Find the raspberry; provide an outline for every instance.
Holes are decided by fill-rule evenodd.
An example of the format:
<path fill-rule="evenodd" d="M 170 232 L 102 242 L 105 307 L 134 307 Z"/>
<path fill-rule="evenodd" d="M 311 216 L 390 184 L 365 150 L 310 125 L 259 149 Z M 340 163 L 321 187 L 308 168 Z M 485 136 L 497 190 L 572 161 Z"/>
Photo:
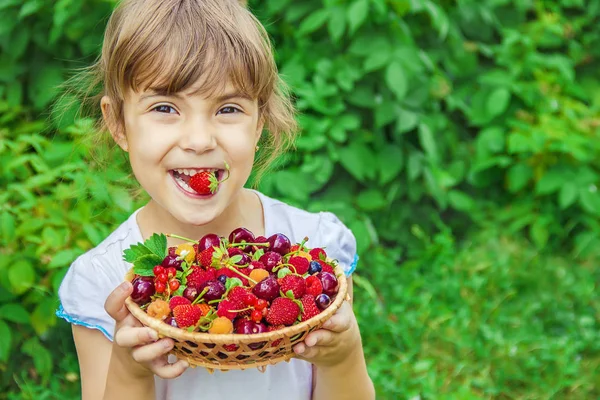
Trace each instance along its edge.
<path fill-rule="evenodd" d="M 258 261 L 251 261 L 251 265 L 253 268 L 254 269 L 261 269 L 266 270 L 266 268 L 264 264 L 262 262 Z"/>
<path fill-rule="evenodd" d="M 294 298 L 299 299 L 305 294 L 306 288 L 306 284 L 304 280 L 301 276 L 295 275 L 287 275 L 280 280 L 280 289 L 284 294 L 291 290 L 294 296 Z"/>
<path fill-rule="evenodd" d="M 205 267 L 207 268 L 211 266 L 212 262 L 213 254 L 215 250 L 213 247 L 211 247 L 204 250 L 197 255 L 197 261 L 200 265 Z"/>
<path fill-rule="evenodd" d="M 310 251 L 309 253 L 312 258 L 312 260 L 326 260 L 326 258 L 327 256 L 325 251 L 321 248 L 315 248 L 311 250 Z"/>
<path fill-rule="evenodd" d="M 308 271 L 309 267 L 309 262 L 306 258 L 297 256 L 295 257 L 291 257 L 289 261 L 287 262 L 290 264 L 294 267 L 296 273 L 300 275 L 303 275 Z"/>
<path fill-rule="evenodd" d="M 182 296 L 173 296 L 169 302 L 169 306 L 172 311 L 176 306 L 183 305 L 187 305 L 191 304 L 191 301 L 186 298 Z"/>
<path fill-rule="evenodd" d="M 301 301 L 303 306 L 303 311 L 301 317 L 301 321 L 307 320 L 319 314 L 320 312 L 315 302 L 315 296 L 307 294 L 302 297 Z"/>
<path fill-rule="evenodd" d="M 157 299 L 148 306 L 147 313 L 150 317 L 156 318 L 162 320 L 166 319 L 169 315 L 171 313 L 171 309 L 166 301 L 159 299 Z"/>
<path fill-rule="evenodd" d="M 310 276 L 305 279 L 306 286 L 306 294 L 308 294 L 312 295 L 316 297 L 317 296 L 323 292 L 323 288 L 320 279 L 315 276 Z"/>
<path fill-rule="evenodd" d="M 187 278 L 187 286 L 192 287 L 197 289 L 201 287 L 204 283 L 216 279 L 216 269 L 212 268 L 209 268 L 206 270 L 196 266 L 191 267 L 193 270 Z"/>
<path fill-rule="evenodd" d="M 231 310 L 236 310 L 241 309 L 240 304 L 235 301 L 226 299 L 219 302 L 217 312 L 218 317 L 224 317 L 232 320 L 236 317 L 238 313 Z"/>

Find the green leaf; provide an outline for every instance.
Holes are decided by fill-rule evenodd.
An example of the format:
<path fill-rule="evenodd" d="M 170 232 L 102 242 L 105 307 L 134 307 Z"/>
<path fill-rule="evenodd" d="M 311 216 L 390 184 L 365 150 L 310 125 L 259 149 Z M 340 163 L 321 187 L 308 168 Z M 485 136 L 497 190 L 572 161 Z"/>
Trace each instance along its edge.
<path fill-rule="evenodd" d="M 559 194 L 559 207 L 563 210 L 574 204 L 578 197 L 579 193 L 578 188 L 575 182 L 567 181 L 561 188 Z"/>
<path fill-rule="evenodd" d="M 600 215 L 600 196 L 597 191 L 594 185 L 592 188 L 581 189 L 579 193 L 579 203 L 585 211 L 595 215 Z"/>
<path fill-rule="evenodd" d="M 36 71 L 32 71 L 30 79 L 31 79 L 30 85 L 28 85 L 28 94 L 33 103 L 36 108 L 42 108 L 49 104 L 54 97 L 58 90 L 59 85 L 63 82 L 63 69 L 60 65 L 47 64 Z"/>
<path fill-rule="evenodd" d="M 17 323 L 25 324 L 29 323 L 30 318 L 29 314 L 25 308 L 21 305 L 16 303 L 9 303 L 1 306 L 0 309 L 0 319 Z"/>
<path fill-rule="evenodd" d="M 353 142 L 349 145 L 340 149 L 339 148 L 340 162 L 345 169 L 356 179 L 360 181 L 364 181 L 368 178 L 372 178 L 373 176 L 374 168 L 377 164 L 369 148 L 365 145 L 359 142 Z"/>
<path fill-rule="evenodd" d="M 363 65 L 363 69 L 367 72 L 371 72 L 379 69 L 385 66 L 389 61 L 392 53 L 386 52 L 373 52 L 366 58 Z"/>
<path fill-rule="evenodd" d="M 48 264 L 48 268 L 52 268 L 63 267 L 70 265 L 75 259 L 80 252 L 77 250 L 70 249 L 68 250 L 62 250 L 52 256 L 50 263 Z"/>
<path fill-rule="evenodd" d="M 165 257 L 160 257 L 154 254 L 147 254 L 136 259 L 134 263 L 134 273 L 143 276 L 154 276 L 153 269 L 156 265 L 160 265 L 164 258 Z"/>
<path fill-rule="evenodd" d="M 354 33 L 364 22 L 368 14 L 369 5 L 368 0 L 356 0 L 348 9 L 348 15 L 349 29 L 351 33 Z"/>
<path fill-rule="evenodd" d="M 404 133 L 409 131 L 413 129 L 418 125 L 419 119 L 417 113 L 401 108 L 398 111 L 397 121 L 396 128 L 399 133 Z"/>
<path fill-rule="evenodd" d="M 227 293 L 228 292 L 234 287 L 239 286 L 243 286 L 243 283 L 240 278 L 232 277 L 234 278 L 228 277 L 225 285 Z"/>
<path fill-rule="evenodd" d="M 15 219 L 13 215 L 7 211 L 3 211 L 0 217 L 0 229 L 2 240 L 1 242 L 5 245 L 9 245 L 13 241 L 15 240 Z"/>
<path fill-rule="evenodd" d="M 340 7 L 335 10 L 332 13 L 328 23 L 328 28 L 329 34 L 333 42 L 338 42 L 343 35 L 346 28 L 346 20 L 345 15 L 343 12 L 343 8 Z"/>
<path fill-rule="evenodd" d="M 37 334 L 41 336 L 47 332 L 49 328 L 53 326 L 56 322 L 56 317 L 54 312 L 56 307 L 53 299 L 46 298 L 40 302 L 34 310 L 31 315 L 31 324 Z"/>
<path fill-rule="evenodd" d="M 539 195 L 543 195 L 552 193 L 558 191 L 561 187 L 567 180 L 563 170 L 559 169 L 552 169 L 548 170 L 536 184 L 535 192 Z"/>
<path fill-rule="evenodd" d="M 277 276 L 280 280 L 281 279 L 288 275 L 292 273 L 292 272 L 289 268 L 285 267 L 278 271 Z"/>
<path fill-rule="evenodd" d="M 356 199 L 357 204 L 362 210 L 369 211 L 374 211 L 385 208 L 388 204 L 387 200 L 380 190 L 376 189 L 368 189 L 368 190 L 360 192 Z"/>
<path fill-rule="evenodd" d="M 530 228 L 530 236 L 536 246 L 540 249 L 544 248 L 547 243 L 549 237 L 548 226 L 548 222 L 546 219 L 538 217 L 533 223 Z"/>
<path fill-rule="evenodd" d="M 407 94 L 408 88 L 408 84 L 407 79 L 402 66 L 399 61 L 395 61 L 390 63 L 386 69 L 385 77 L 385 81 L 388 86 L 396 96 L 398 100 L 403 100 Z"/>
<path fill-rule="evenodd" d="M 452 190 L 448 192 L 448 201 L 451 206 L 459 211 L 468 212 L 472 211 L 475 206 L 475 202 L 472 197 L 469 196 L 463 192 L 456 190 Z"/>
<path fill-rule="evenodd" d="M 49 351 L 40 343 L 38 339 L 34 337 L 24 342 L 21 348 L 22 352 L 32 357 L 36 371 L 41 375 L 47 377 L 52 369 L 52 357 Z"/>
<path fill-rule="evenodd" d="M 494 117 L 499 115 L 503 113 L 507 108 L 510 102 L 511 95 L 509 90 L 503 87 L 500 87 L 493 90 L 489 96 L 486 103 L 486 107 L 488 115 Z"/>
<path fill-rule="evenodd" d="M 139 243 L 134 245 L 131 245 L 129 249 L 125 249 L 123 253 L 124 255 L 123 259 L 128 262 L 133 263 L 139 258 L 147 255 L 152 254 L 152 251 L 143 244 Z"/>
<path fill-rule="evenodd" d="M 164 259 L 168 254 L 167 241 L 166 235 L 162 234 L 157 234 L 155 233 L 144 242 L 144 244 L 151 252 L 160 257 Z"/>
<path fill-rule="evenodd" d="M 10 329 L 8 325 L 4 321 L 0 320 L 0 362 L 4 362 L 8 361 L 11 349 L 12 343 L 12 334 Z"/>
<path fill-rule="evenodd" d="M 508 190 L 512 193 L 516 193 L 524 188 L 527 184 L 533 177 L 533 171 L 529 165 L 523 164 L 514 164 L 507 172 L 507 177 L 506 175 Z"/>
<path fill-rule="evenodd" d="M 401 146 L 389 145 L 377 152 L 378 156 L 380 184 L 384 185 L 396 178 L 401 171 L 404 165 L 404 156 Z"/>
<path fill-rule="evenodd" d="M 329 18 L 330 14 L 328 9 L 319 9 L 311 14 L 306 18 L 301 23 L 297 33 L 300 35 L 305 35 L 313 32 L 320 28 L 326 21 Z"/>
<path fill-rule="evenodd" d="M 419 126 L 419 137 L 420 143 L 423 149 L 428 156 L 430 160 L 434 162 L 438 162 L 439 158 L 437 150 L 437 146 L 430 127 L 425 123 L 420 123 Z"/>
<path fill-rule="evenodd" d="M 242 255 L 238 254 L 230 258 L 230 260 L 234 265 L 242 260 Z"/>
<path fill-rule="evenodd" d="M 12 288 L 12 291 L 16 294 L 21 294 L 25 292 L 32 287 L 35 281 L 35 271 L 32 265 L 27 261 L 22 259 L 16 262 L 9 267 L 8 278 Z"/>

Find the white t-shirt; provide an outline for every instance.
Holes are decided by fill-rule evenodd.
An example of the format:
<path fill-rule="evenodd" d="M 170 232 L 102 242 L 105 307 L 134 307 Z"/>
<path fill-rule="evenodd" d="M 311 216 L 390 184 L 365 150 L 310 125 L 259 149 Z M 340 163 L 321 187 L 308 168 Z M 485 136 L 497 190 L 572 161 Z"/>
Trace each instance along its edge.
<path fill-rule="evenodd" d="M 122 257 L 123 251 L 133 244 L 144 241 L 136 220 L 137 210 L 99 245 L 76 259 L 69 269 L 59 289 L 60 307 L 56 314 L 70 323 L 101 331 L 112 342 L 115 322 L 104 310 L 105 299 L 123 280 L 130 266 Z M 215 370 L 212 375 L 203 367 L 190 368 L 178 378 L 167 380 L 155 377 L 157 400 L 192 400 L 196 399 L 243 400 L 311 400 L 312 372 L 311 364 L 303 360 L 293 358 L 289 363 L 283 362 L 268 367 L 262 373 L 257 369 L 223 371 Z M 294 243 L 300 243 L 305 236 L 310 237 L 307 246 L 324 248 L 330 258 L 337 259 L 349 277 L 357 265 L 356 240 L 352 233 L 334 214 L 327 212 L 311 213 L 294 207 L 255 191 L 261 200 L 264 212 L 265 237 L 282 232 Z"/>

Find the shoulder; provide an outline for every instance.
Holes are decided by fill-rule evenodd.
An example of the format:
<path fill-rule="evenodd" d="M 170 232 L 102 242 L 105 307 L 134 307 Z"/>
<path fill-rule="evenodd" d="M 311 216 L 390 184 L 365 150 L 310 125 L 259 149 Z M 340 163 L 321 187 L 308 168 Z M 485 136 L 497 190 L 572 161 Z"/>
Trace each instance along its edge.
<path fill-rule="evenodd" d="M 312 248 L 319 247 L 324 249 L 331 258 L 336 259 L 344 268 L 347 275 L 351 274 L 356 267 L 358 256 L 356 252 L 356 239 L 352 232 L 337 215 L 328 211 L 321 211 L 311 212 L 288 204 L 280 200 L 269 197 L 261 193 L 257 192 L 263 203 L 265 218 L 265 227 L 267 235 L 278 233 L 283 233 L 289 236 L 290 240 L 295 243 L 301 242 L 306 237 L 310 238 L 306 245 Z"/>
<path fill-rule="evenodd" d="M 100 329 L 109 339 L 113 321 L 106 313 L 104 309 L 104 303 L 109 294 L 123 281 L 129 265 L 122 258 L 123 250 L 127 248 L 132 244 L 142 240 L 135 218 L 138 211 L 136 211 L 97 246 L 78 257 L 71 265 L 62 281 L 58 291 L 58 295 L 61 304 L 57 315 L 74 324 Z"/>

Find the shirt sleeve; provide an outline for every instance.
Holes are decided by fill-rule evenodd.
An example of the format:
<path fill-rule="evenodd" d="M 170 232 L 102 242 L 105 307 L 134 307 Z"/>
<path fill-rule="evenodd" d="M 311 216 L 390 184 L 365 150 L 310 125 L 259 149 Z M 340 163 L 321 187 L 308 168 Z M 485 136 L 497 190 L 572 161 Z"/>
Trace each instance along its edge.
<path fill-rule="evenodd" d="M 321 242 L 328 257 L 337 260 L 342 267 L 346 276 L 350 276 L 356 269 L 359 257 L 357 253 L 357 248 L 355 236 L 341 221 L 335 214 L 328 212 L 322 212 L 318 231 L 321 238 Z"/>
<path fill-rule="evenodd" d="M 56 313 L 57 316 L 64 319 L 70 323 L 101 331 L 112 342 L 115 325 L 115 322 L 104 309 L 104 303 L 109 294 L 123 281 L 123 277 L 119 278 L 116 274 L 111 274 L 104 268 L 98 260 L 84 255 L 78 258 L 70 267 L 61 284 L 58 293 L 60 301 L 60 306 Z"/>

